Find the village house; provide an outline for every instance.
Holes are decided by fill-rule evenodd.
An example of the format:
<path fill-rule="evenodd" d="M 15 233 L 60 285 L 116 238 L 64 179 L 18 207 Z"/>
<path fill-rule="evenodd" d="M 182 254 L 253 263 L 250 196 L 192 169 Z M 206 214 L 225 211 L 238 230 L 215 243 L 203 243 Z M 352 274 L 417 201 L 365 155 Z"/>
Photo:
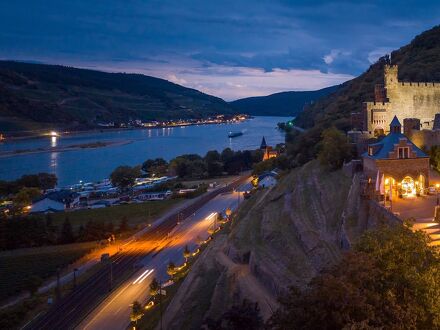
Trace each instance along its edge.
<path fill-rule="evenodd" d="M 375 182 L 376 186 L 382 195 L 393 195 L 397 194 L 400 197 L 408 197 L 423 194 L 429 186 L 429 157 L 420 149 L 407 137 L 403 134 L 401 125 L 396 115 L 391 122 L 389 134 L 377 143 L 369 144 L 368 149 L 362 156 L 364 172 L 370 182 Z"/>
<path fill-rule="evenodd" d="M 31 206 L 30 213 L 43 213 L 64 211 L 75 207 L 79 205 L 79 200 L 80 196 L 78 193 L 68 190 L 62 190 L 49 193 L 34 201 Z"/>

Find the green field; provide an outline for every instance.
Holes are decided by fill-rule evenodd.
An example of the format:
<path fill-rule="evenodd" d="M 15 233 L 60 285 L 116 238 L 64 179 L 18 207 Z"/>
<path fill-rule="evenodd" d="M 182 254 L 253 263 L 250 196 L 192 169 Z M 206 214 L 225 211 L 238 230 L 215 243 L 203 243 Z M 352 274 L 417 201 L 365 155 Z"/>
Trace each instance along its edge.
<path fill-rule="evenodd" d="M 56 274 L 57 268 L 62 268 L 74 262 L 96 246 L 96 242 L 89 242 L 85 243 L 79 243 L 66 245 L 52 246 L 37 248 L 31 248 L 0 252 L 0 301 L 17 294 L 23 290 L 26 284 L 26 280 L 31 276 L 36 276 L 42 279 L 46 279 Z"/>
<path fill-rule="evenodd" d="M 126 217 L 130 226 L 133 227 L 143 223 L 148 223 L 155 219 L 171 208 L 182 202 L 182 199 L 169 199 L 171 200 L 156 201 L 152 201 L 136 204 L 131 204 L 119 205 L 97 209 L 87 209 L 70 212 L 53 213 L 54 224 L 61 225 L 65 218 L 68 217 L 74 229 L 84 224 L 85 225 L 90 220 L 97 222 L 113 223 L 114 226 L 118 226 L 122 218 Z"/>

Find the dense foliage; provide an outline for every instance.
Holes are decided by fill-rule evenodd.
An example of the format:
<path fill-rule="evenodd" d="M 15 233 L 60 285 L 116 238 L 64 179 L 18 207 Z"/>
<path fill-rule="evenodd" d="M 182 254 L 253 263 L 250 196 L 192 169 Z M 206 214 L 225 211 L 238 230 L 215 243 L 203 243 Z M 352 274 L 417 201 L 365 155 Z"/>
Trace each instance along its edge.
<path fill-rule="evenodd" d="M 307 104 L 311 104 L 320 98 L 328 95 L 337 90 L 339 86 L 333 86 L 315 91 L 293 91 L 277 93 L 266 96 L 261 96 L 245 98 L 230 102 L 230 105 L 238 112 L 258 116 L 295 116 L 299 114 Z"/>
<path fill-rule="evenodd" d="M 428 245 L 428 237 L 422 232 L 412 232 L 409 228 L 402 226 L 386 227 L 366 233 L 351 253 L 345 255 L 338 264 L 313 279 L 306 290 L 302 291 L 294 288 L 280 300 L 281 307 L 271 318 L 268 325 L 271 329 L 360 329 L 375 328 L 398 329 L 440 329 L 440 259 L 437 249 Z"/>
<path fill-rule="evenodd" d="M 352 149 L 351 145 L 347 142 L 347 138 L 345 134 L 333 127 L 323 131 L 322 135 L 322 139 L 319 146 L 318 160 L 320 161 L 321 165 L 325 166 L 331 170 L 335 170 L 341 167 L 344 162 L 351 159 L 352 153 Z"/>
<path fill-rule="evenodd" d="M 142 168 L 148 175 L 157 176 L 167 175 L 177 176 L 184 179 L 202 179 L 206 178 L 219 177 L 226 174 L 230 175 L 237 174 L 242 171 L 252 169 L 253 165 L 261 161 L 264 153 L 260 150 L 251 151 L 247 150 L 243 151 L 234 151 L 230 148 L 226 148 L 220 153 L 215 150 L 208 151 L 204 157 L 196 154 L 187 154 L 181 155 L 173 159 L 168 163 L 164 160 L 160 158 L 147 160 L 143 163 Z"/>
<path fill-rule="evenodd" d="M 126 217 L 121 219 L 119 225 L 116 229 L 112 222 L 105 222 L 89 220 L 85 225 L 81 225 L 76 229 L 73 228 L 67 215 L 62 223 L 55 224 L 51 214 L 43 215 L 17 216 L 1 219 L 0 224 L 0 250 L 8 250 L 33 247 L 81 242 L 106 240 L 116 233 L 123 233 L 129 229 Z"/>
<path fill-rule="evenodd" d="M 136 166 L 135 167 L 125 166 L 119 166 L 111 173 L 110 178 L 112 185 L 121 189 L 122 190 L 133 186 L 135 182 L 135 179 L 141 176 L 141 171 L 140 167 Z"/>
<path fill-rule="evenodd" d="M 4 181 L 0 180 L 0 196 L 5 196 L 19 192 L 22 188 L 37 188 L 44 191 L 55 187 L 57 183 L 57 178 L 54 174 L 44 173 L 37 173 L 39 174 L 24 175 L 20 178 L 16 180 L 12 181 Z"/>

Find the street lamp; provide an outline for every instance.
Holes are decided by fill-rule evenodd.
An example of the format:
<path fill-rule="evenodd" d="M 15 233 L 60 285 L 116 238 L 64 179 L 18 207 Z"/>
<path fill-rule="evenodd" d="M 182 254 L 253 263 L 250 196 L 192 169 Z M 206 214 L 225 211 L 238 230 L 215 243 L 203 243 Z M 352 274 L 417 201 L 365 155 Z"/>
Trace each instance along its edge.
<path fill-rule="evenodd" d="M 436 198 L 437 196 L 436 201 L 436 205 L 439 206 L 439 189 L 440 185 L 438 182 L 436 185 Z"/>

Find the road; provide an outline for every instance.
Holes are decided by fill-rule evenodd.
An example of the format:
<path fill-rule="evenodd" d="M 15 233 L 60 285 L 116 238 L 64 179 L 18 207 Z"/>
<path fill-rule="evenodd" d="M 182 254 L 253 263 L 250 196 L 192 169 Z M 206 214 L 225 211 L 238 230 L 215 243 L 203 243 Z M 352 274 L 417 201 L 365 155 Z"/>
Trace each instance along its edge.
<path fill-rule="evenodd" d="M 94 312 L 96 305 L 103 307 L 113 307 L 112 299 L 116 302 L 127 297 L 128 304 L 117 306 L 121 308 L 120 315 L 124 315 L 124 319 L 128 322 L 128 315 L 124 309 L 134 300 L 130 299 L 136 296 L 137 289 L 134 285 L 128 289 L 128 284 L 133 282 L 133 272 L 139 275 L 147 266 L 158 268 L 155 275 L 164 273 L 163 266 L 168 263 L 168 259 L 180 257 L 182 246 L 188 242 L 190 246 L 194 243 L 189 237 L 195 237 L 203 231 L 203 215 L 208 215 L 212 212 L 224 209 L 226 204 L 238 198 L 236 193 L 232 194 L 224 194 L 249 179 L 245 176 L 227 186 L 206 194 L 192 204 L 173 214 L 159 222 L 155 222 L 149 230 L 141 236 L 124 246 L 122 252 L 111 258 L 108 266 L 100 270 L 55 304 L 48 312 L 27 325 L 25 329 L 75 329 L 86 318 L 93 324 L 101 319 L 101 314 L 94 320 L 88 316 L 92 311 L 92 315 L 98 315 Z M 111 294 L 112 298 L 107 298 L 110 289 L 118 292 Z M 139 284 L 148 286 L 147 279 Z M 100 301 L 104 301 L 104 305 L 101 306 Z M 123 319 L 119 315 L 117 319 Z M 160 264 L 155 264 L 156 260 Z M 129 275 L 129 281 L 126 280 Z"/>
<path fill-rule="evenodd" d="M 166 272 L 167 266 L 170 261 L 174 262 L 177 266 L 184 263 L 183 252 L 186 244 L 192 252 L 197 249 L 197 241 L 207 239 L 209 236 L 208 229 L 214 227 L 215 212 L 223 212 L 227 207 L 236 208 L 238 201 L 238 193 L 229 193 L 218 196 L 209 202 L 194 214 L 189 217 L 174 229 L 169 239 L 165 239 L 162 243 L 163 250 L 154 256 L 149 255 L 145 257 L 140 261 L 142 267 L 122 285 L 116 290 L 87 317 L 77 328 L 90 330 L 99 329 L 117 330 L 126 328 L 129 324 L 130 306 L 134 301 L 145 302 L 149 296 L 149 284 L 154 276 L 163 283 L 169 279 Z"/>

